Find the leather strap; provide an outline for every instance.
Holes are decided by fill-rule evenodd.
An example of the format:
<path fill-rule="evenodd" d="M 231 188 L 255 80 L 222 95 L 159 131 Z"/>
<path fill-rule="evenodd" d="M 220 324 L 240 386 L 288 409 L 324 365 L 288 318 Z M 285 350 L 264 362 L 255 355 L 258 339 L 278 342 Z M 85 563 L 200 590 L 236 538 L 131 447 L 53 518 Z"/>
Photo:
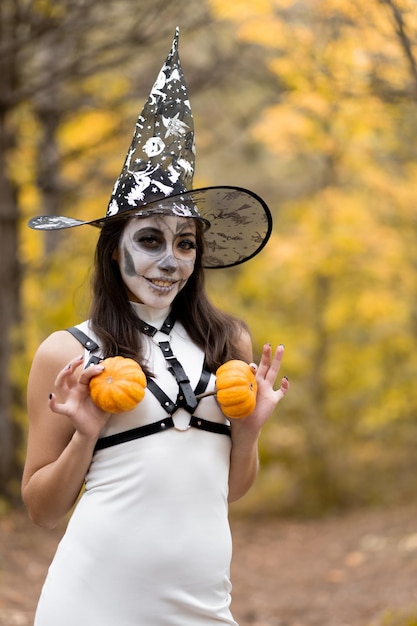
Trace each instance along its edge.
<path fill-rule="evenodd" d="M 149 324 L 145 322 L 140 318 L 138 316 L 137 321 L 137 325 L 140 331 L 148 336 L 153 337 L 158 331 L 158 329 Z M 164 321 L 160 329 L 159 330 L 164 334 L 169 335 L 175 323 L 174 317 L 170 313 Z"/>
<path fill-rule="evenodd" d="M 198 429 L 204 430 L 213 433 L 226 435 L 231 436 L 231 428 L 229 425 L 215 422 L 203 419 L 193 415 L 190 419 L 189 425 Z"/>
<path fill-rule="evenodd" d="M 99 347 L 97 343 L 95 342 L 89 337 L 79 329 L 75 327 L 71 327 L 66 329 L 72 335 L 82 344 L 84 348 L 92 352 L 96 351 Z"/>
<path fill-rule="evenodd" d="M 201 373 L 200 379 L 195 389 L 194 388 L 194 393 L 196 396 L 205 392 L 206 389 L 211 376 L 211 371 L 207 368 L 207 364 L 206 359 L 204 359 L 202 372 Z"/>
<path fill-rule="evenodd" d="M 177 410 L 177 406 L 164 392 L 151 377 L 147 377 L 147 386 L 148 388 L 158 401 L 163 409 L 167 411 L 167 413 L 171 415 Z"/>
<path fill-rule="evenodd" d="M 182 407 L 190 413 L 194 411 L 198 404 L 195 394 L 190 384 L 190 381 L 182 366 L 172 352 L 169 342 L 160 342 L 159 345 L 162 352 L 168 364 L 168 369 L 174 376 L 180 388 L 180 392 L 178 396 L 177 405 Z"/>
<path fill-rule="evenodd" d="M 97 343 L 76 327 L 71 327 L 66 329 L 69 333 L 73 335 L 83 346 L 86 349 L 90 352 L 90 357 L 84 369 L 88 367 L 92 364 L 98 364 L 102 359 L 101 357 L 91 354 L 91 352 L 97 351 L 99 347 Z"/>
<path fill-rule="evenodd" d="M 171 417 L 166 417 L 165 419 L 146 425 L 104 437 L 98 439 L 95 446 L 94 451 L 95 451 L 130 441 L 163 431 L 174 427 L 174 423 Z"/>
<path fill-rule="evenodd" d="M 104 437 L 98 439 L 93 452 L 147 436 L 170 429 L 175 428 L 174 420 L 170 416 L 157 422 Z M 231 431 L 230 426 L 223 424 L 202 419 L 196 416 L 191 416 L 189 424 L 186 430 L 190 427 L 216 434 L 222 434 L 231 437 Z"/>

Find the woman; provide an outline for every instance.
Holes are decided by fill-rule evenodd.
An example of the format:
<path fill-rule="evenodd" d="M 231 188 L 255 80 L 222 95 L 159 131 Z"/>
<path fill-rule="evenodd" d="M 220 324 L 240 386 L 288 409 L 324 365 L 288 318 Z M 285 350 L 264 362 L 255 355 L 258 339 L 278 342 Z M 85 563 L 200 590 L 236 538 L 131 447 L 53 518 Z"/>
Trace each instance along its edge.
<path fill-rule="evenodd" d="M 101 226 L 96 252 L 91 318 L 74 329 L 55 332 L 43 342 L 35 355 L 28 384 L 29 433 L 27 455 L 21 493 L 33 522 L 53 529 L 76 505 L 45 582 L 35 618 L 35 626 L 204 626 L 215 624 L 236 624 L 230 612 L 230 579 L 231 543 L 226 504 L 241 497 L 252 485 L 258 469 L 257 441 L 262 427 L 288 389 L 286 377 L 274 392 L 284 348 L 265 345 L 256 374 L 258 385 L 257 404 L 253 413 L 244 419 L 227 421 L 213 395 L 197 399 L 201 392 L 214 390 L 216 368 L 231 358 L 253 361 L 250 336 L 243 323 L 212 306 L 205 293 L 203 267 L 221 267 L 245 262 L 262 248 L 270 234 L 270 217 L 266 205 L 251 192 L 237 188 L 216 188 L 190 191 L 183 181 L 190 178 L 190 167 L 176 166 L 194 153 L 189 107 L 177 53 L 178 32 L 170 53 L 139 120 L 126 162 L 113 192 L 105 218 L 88 223 L 61 217 L 37 217 L 31 223 L 32 228 L 63 228 L 85 223 Z M 145 396 L 134 410 L 116 415 L 105 413 L 94 404 L 89 393 L 89 380 L 104 370 L 99 358 L 117 355 L 135 358 L 147 373 L 148 385 Z M 152 141 L 140 129 L 154 103 L 164 119 L 154 122 Z M 184 94 L 181 115 L 163 87 L 171 91 L 177 79 Z M 148 163 L 132 157 L 153 144 Z M 226 247 L 224 232 L 233 232 L 236 236 Z M 161 127 L 170 129 L 161 137 L 155 130 Z M 250 237 L 239 235 L 245 227 Z"/>

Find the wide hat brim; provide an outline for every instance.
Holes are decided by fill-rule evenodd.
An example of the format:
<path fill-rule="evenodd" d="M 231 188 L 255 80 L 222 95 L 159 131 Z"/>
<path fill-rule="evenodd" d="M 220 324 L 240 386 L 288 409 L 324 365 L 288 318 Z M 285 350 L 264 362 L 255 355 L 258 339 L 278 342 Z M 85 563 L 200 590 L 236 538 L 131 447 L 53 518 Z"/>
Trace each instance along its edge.
<path fill-rule="evenodd" d="M 205 249 L 202 266 L 209 269 L 232 267 L 248 261 L 261 251 L 270 237 L 272 229 L 272 217 L 267 205 L 257 194 L 244 188 L 232 186 L 217 186 L 197 189 L 177 194 L 136 207 L 122 213 L 93 220 L 85 221 L 69 217 L 43 215 L 32 218 L 28 223 L 29 227 L 36 230 L 50 231 L 71 228 L 83 225 L 101 227 L 110 220 L 134 217 L 147 217 L 160 214 L 190 217 L 188 207 L 191 203 L 198 211 L 198 215 L 192 215 L 191 219 L 200 219 L 207 225 L 204 233 Z"/>

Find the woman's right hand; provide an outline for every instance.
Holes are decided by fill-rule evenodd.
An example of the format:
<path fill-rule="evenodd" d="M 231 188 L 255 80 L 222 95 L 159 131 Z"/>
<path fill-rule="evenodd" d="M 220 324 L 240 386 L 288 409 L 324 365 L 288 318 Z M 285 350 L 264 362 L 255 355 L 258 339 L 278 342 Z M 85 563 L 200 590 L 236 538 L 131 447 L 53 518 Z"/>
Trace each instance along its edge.
<path fill-rule="evenodd" d="M 89 383 L 90 379 L 104 370 L 102 364 L 92 364 L 79 374 L 77 370 L 83 364 L 83 355 L 71 360 L 67 366 L 60 371 L 55 380 L 55 386 L 57 394 L 51 393 L 49 400 L 49 408 L 55 413 L 68 416 L 77 432 L 88 439 L 97 439 L 102 429 L 110 418 L 110 414 L 103 411 L 95 405 L 90 396 Z"/>

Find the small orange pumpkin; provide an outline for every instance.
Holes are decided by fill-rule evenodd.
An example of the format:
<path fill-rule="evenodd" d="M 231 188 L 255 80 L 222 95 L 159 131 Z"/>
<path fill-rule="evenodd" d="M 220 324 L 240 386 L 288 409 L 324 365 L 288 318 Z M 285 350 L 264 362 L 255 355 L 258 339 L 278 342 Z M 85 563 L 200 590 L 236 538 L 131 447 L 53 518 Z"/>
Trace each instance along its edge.
<path fill-rule="evenodd" d="M 222 410 L 225 415 L 230 418 L 243 418 L 252 413 L 256 406 L 257 384 L 256 378 L 252 369 L 246 362 L 239 360 L 230 360 L 220 366 L 216 372 L 216 381 L 217 399 Z"/>
<path fill-rule="evenodd" d="M 92 400 L 96 405 L 104 411 L 114 414 L 132 410 L 144 397 L 146 385 L 146 377 L 142 369 L 138 363 L 132 359 L 119 356 L 104 359 L 101 364 L 105 367 L 104 371 L 90 379 L 89 387 Z"/>

